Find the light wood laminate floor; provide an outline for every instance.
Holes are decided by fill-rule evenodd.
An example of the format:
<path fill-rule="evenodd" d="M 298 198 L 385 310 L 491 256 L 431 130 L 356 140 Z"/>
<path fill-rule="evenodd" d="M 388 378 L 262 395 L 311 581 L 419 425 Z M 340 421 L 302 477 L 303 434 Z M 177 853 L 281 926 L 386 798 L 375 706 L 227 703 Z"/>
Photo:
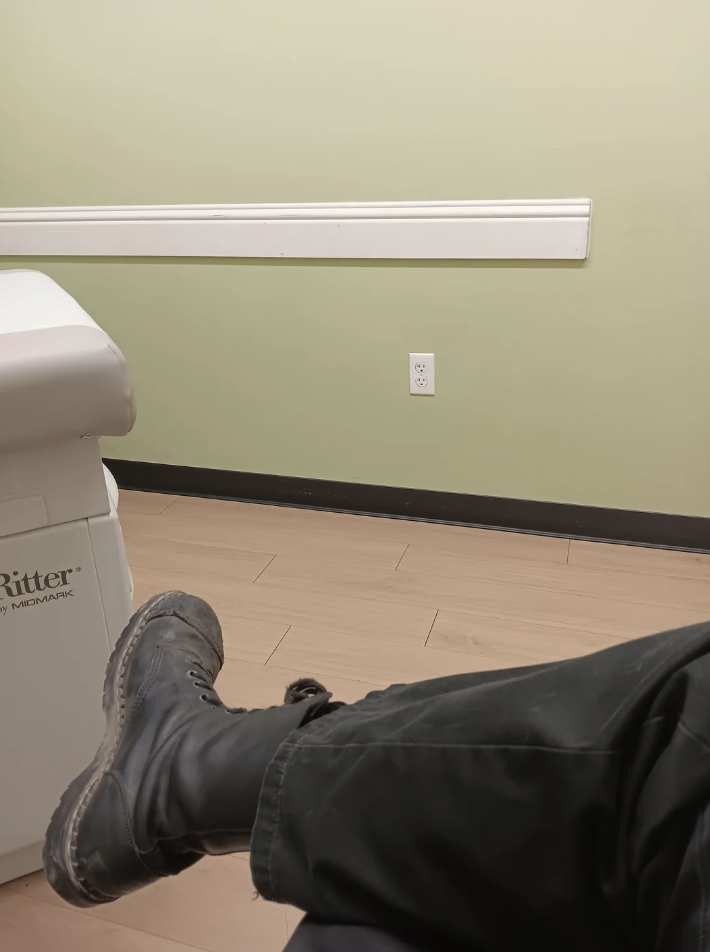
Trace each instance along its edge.
<path fill-rule="evenodd" d="M 219 613 L 224 627 L 227 662 L 217 684 L 227 704 L 252 707 L 280 703 L 286 684 L 304 674 L 324 681 L 339 699 L 352 702 L 379 686 L 466 671 L 518 665 L 575 656 L 662 629 L 693 623 L 710 617 L 710 556 L 465 528 L 202 499 L 123 492 L 120 513 L 139 604 L 158 591 L 179 588 L 205 597 Z M 255 899 L 246 855 L 205 860 L 184 874 L 96 911 L 77 911 L 61 903 L 39 874 L 0 887 L 0 950 L 17 952 L 281 952 L 301 913 Z"/>

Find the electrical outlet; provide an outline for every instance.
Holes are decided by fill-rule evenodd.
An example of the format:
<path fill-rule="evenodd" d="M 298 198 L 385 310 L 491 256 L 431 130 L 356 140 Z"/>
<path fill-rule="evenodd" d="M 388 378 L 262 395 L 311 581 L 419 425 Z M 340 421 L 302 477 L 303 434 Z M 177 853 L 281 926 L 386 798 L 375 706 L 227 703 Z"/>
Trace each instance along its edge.
<path fill-rule="evenodd" d="M 425 395 L 434 395 L 435 391 L 435 367 L 434 354 L 409 353 L 409 366 L 410 394 Z"/>

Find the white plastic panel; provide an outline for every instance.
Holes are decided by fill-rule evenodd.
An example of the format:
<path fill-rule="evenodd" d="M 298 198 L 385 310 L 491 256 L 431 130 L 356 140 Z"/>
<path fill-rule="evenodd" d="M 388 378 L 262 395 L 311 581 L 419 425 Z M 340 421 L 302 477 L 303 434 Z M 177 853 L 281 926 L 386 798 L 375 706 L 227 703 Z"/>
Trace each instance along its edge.
<path fill-rule="evenodd" d="M 0 536 L 29 531 L 41 525 L 55 525 L 89 517 L 108 513 L 111 508 L 97 439 L 92 438 L 68 440 L 30 447 L 0 456 L 0 507 L 5 506 L 7 518 L 0 517 Z M 44 519 L 37 521 L 43 507 Z M 36 499 L 31 504 L 23 501 L 28 499 Z"/>
<path fill-rule="evenodd" d="M 40 272 L 28 270 L 0 270 L 0 335 L 30 330 L 36 330 L 66 326 L 98 326 L 72 297 L 46 275 Z"/>
<path fill-rule="evenodd" d="M 0 855 L 24 850 L 41 840 L 50 817 L 65 787 L 90 761 L 101 739 L 104 721 L 101 704 L 103 677 L 110 649 L 87 521 L 0 539 L 0 643 L 3 660 L 0 677 Z"/>

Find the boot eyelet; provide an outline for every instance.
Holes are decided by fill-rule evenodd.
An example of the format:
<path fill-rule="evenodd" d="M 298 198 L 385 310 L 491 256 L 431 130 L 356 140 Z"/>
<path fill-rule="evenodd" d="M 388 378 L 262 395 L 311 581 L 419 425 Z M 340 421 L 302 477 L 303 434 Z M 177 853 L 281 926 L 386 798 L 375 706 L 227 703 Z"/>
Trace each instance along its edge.
<path fill-rule="evenodd" d="M 200 699 L 203 701 L 209 701 L 210 699 L 209 695 L 208 695 L 204 693 L 200 695 Z"/>
<path fill-rule="evenodd" d="M 195 678 L 198 676 L 196 672 L 194 670 L 190 670 L 189 672 L 188 670 L 188 676 L 191 678 Z"/>

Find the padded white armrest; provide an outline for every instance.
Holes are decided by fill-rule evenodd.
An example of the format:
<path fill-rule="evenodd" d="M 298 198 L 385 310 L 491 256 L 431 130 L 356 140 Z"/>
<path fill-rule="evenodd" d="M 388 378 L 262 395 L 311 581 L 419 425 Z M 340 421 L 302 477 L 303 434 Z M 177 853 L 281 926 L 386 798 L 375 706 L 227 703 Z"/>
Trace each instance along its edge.
<path fill-rule="evenodd" d="M 30 271 L 0 271 L 0 405 L 5 409 L 0 415 L 0 453 L 35 444 L 75 437 L 127 434 L 135 422 L 135 405 L 132 388 L 122 353 L 73 298 L 46 275 Z"/>

